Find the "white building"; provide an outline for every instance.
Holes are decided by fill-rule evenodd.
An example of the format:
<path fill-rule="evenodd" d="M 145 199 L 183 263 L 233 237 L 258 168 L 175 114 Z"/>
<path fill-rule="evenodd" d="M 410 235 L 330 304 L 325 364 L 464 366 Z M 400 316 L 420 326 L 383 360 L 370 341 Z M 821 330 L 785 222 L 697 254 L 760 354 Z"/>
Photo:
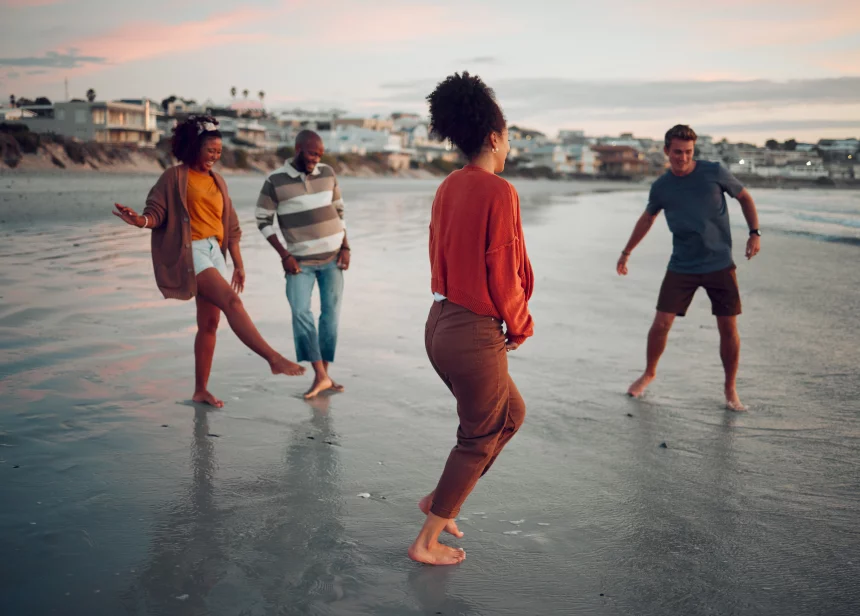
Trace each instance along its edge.
<path fill-rule="evenodd" d="M 820 151 L 830 153 L 847 155 L 852 154 L 860 150 L 860 141 L 854 137 L 850 139 L 834 140 L 827 139 L 820 140 L 817 147 Z"/>
<path fill-rule="evenodd" d="M 267 128 L 255 119 L 247 118 L 219 117 L 215 117 L 219 124 L 218 129 L 224 138 L 237 140 L 246 144 L 251 144 L 255 147 L 261 147 L 266 141 Z"/>
<path fill-rule="evenodd" d="M 327 153 L 336 154 L 343 154 L 350 153 L 362 155 L 381 152 L 400 152 L 402 148 L 401 136 L 386 130 L 380 131 L 347 124 L 338 126 L 333 130 L 319 132 Z"/>
<path fill-rule="evenodd" d="M 303 129 L 318 131 L 328 131 L 332 129 L 337 118 L 344 113 L 342 110 L 335 110 L 311 111 L 300 109 L 293 109 L 291 110 L 281 110 L 277 111 L 272 114 L 282 126 L 294 129 L 295 133 Z"/>
<path fill-rule="evenodd" d="M 52 133 L 85 141 L 93 141 L 103 143 L 121 143 L 154 146 L 158 142 L 161 133 L 157 122 L 160 109 L 146 100 L 142 104 L 115 102 L 68 102 L 58 103 L 46 108 L 36 117 L 25 117 L 15 120 L 25 125 L 32 131 L 39 133 Z"/>
<path fill-rule="evenodd" d="M 595 151 L 591 149 L 588 145 L 573 145 L 566 147 L 569 162 L 574 169 L 574 173 L 590 175 L 596 174 L 598 170 L 598 157 Z"/>
<path fill-rule="evenodd" d="M 698 153 L 697 160 L 717 162 L 722 162 L 722 157 L 720 151 L 714 142 L 712 137 L 708 135 L 699 135 L 696 144 L 696 149 Z"/>
<path fill-rule="evenodd" d="M 10 121 L 19 120 L 38 117 L 37 116 L 36 112 L 22 108 L 0 108 L 0 121 Z"/>
<path fill-rule="evenodd" d="M 762 177 L 776 177 L 790 179 L 809 179 L 814 180 L 823 177 L 829 177 L 828 171 L 821 162 L 815 163 L 809 161 L 805 163 L 796 163 L 780 166 L 760 166 L 755 169 L 755 175 Z"/>
<path fill-rule="evenodd" d="M 534 148 L 527 154 L 522 157 L 523 161 L 522 167 L 527 168 L 546 167 L 557 173 L 568 174 L 585 174 L 592 175 L 596 173 L 597 167 L 597 155 L 588 145 L 580 144 L 569 145 L 553 144 L 548 144 Z"/>
<path fill-rule="evenodd" d="M 558 131 L 558 140 L 564 144 L 578 144 L 585 143 L 586 138 L 584 130 L 567 130 L 563 129 Z"/>
<path fill-rule="evenodd" d="M 598 145 L 621 146 L 631 147 L 640 151 L 646 151 L 643 147 L 640 139 L 634 137 L 632 133 L 623 133 L 617 137 L 606 136 L 597 138 Z"/>
<path fill-rule="evenodd" d="M 526 168 L 534 168 L 541 167 L 548 168 L 557 173 L 571 173 L 573 169 L 568 160 L 568 153 L 565 147 L 559 144 L 550 144 L 532 148 L 529 153 L 523 157 L 527 160 L 522 166 Z"/>

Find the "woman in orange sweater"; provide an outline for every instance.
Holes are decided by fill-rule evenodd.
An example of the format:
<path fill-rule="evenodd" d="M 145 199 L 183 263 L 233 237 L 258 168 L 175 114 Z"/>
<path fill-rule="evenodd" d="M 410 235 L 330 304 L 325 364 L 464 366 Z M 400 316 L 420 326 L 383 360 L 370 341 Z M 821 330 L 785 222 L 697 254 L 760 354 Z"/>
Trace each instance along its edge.
<path fill-rule="evenodd" d="M 193 116 L 175 128 L 172 143 L 173 154 L 182 163 L 166 170 L 149 193 L 142 215 L 118 203 L 113 213 L 129 225 L 152 230 L 152 257 L 156 282 L 164 297 L 186 300 L 196 297 L 198 330 L 195 340 L 195 390 L 192 401 L 222 407 L 224 403 L 207 390 L 213 358 L 220 315 L 223 311 L 230 326 L 242 342 L 268 362 L 273 374 L 302 375 L 305 369 L 276 352 L 263 338 L 250 319 L 239 296 L 244 287 L 245 275 L 239 244 L 241 230 L 223 178 L 212 169 L 221 156 L 222 139 L 215 119 L 210 116 Z M 233 276 L 228 279 L 225 257 L 228 251 L 233 262 Z"/>
<path fill-rule="evenodd" d="M 419 562 L 437 565 L 457 564 L 465 558 L 465 552 L 442 544 L 437 540 L 442 530 L 463 537 L 454 520 L 467 496 L 520 427 L 525 415 L 525 404 L 509 374 L 506 353 L 517 349 L 534 331 L 527 303 L 533 291 L 533 275 L 525 246 L 517 192 L 511 184 L 494 174 L 502 172 L 510 149 L 504 116 L 492 92 L 479 77 L 465 73 L 448 76 L 428 97 L 433 134 L 456 145 L 470 161 L 465 167 L 450 174 L 438 188 L 432 207 L 430 231 L 431 288 L 434 300 L 425 329 L 425 345 L 432 365 L 456 399 L 459 420 L 457 443 L 451 452 L 436 489 L 421 500 L 418 507 L 427 515 L 423 528 L 409 550 L 409 557 Z"/>

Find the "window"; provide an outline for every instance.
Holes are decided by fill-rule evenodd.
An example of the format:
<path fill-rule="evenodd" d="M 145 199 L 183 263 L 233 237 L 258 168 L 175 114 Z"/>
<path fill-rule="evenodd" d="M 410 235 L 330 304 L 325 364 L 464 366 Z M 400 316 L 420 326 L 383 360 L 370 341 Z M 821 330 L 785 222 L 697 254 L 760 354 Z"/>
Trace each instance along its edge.
<path fill-rule="evenodd" d="M 55 119 L 59 121 L 65 121 L 66 117 L 65 116 L 65 110 L 63 109 L 57 109 L 55 112 Z"/>
<path fill-rule="evenodd" d="M 75 112 L 75 123 L 79 124 L 83 124 L 87 122 L 87 110 L 83 109 L 76 109 Z"/>
<path fill-rule="evenodd" d="M 106 114 L 104 109 L 92 109 L 92 120 L 94 124 L 102 125 L 106 123 Z"/>

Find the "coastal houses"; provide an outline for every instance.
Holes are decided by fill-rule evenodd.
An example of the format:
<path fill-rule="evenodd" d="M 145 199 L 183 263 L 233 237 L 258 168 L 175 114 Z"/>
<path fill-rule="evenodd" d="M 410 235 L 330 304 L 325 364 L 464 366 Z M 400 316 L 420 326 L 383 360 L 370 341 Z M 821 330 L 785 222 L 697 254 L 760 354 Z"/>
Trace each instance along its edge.
<path fill-rule="evenodd" d="M 81 141 L 154 147 L 161 140 L 169 137 L 175 124 L 194 114 L 209 114 L 218 120 L 225 147 L 256 151 L 273 151 L 292 146 L 298 133 L 304 129 L 319 132 L 329 155 L 372 157 L 397 170 L 433 165 L 437 170 L 448 170 L 462 162 L 462 155 L 449 143 L 436 141 L 426 116 L 408 111 L 366 116 L 352 115 L 341 109 L 266 109 L 261 91 L 259 101 L 245 98 L 222 105 L 172 95 L 159 102 L 145 97 L 106 101 L 75 100 L 53 104 L 43 96 L 24 105 L 11 101 L 11 107 L 0 109 L 0 122 L 23 125 L 36 133 L 51 133 Z M 634 180 L 657 177 L 668 169 L 663 140 L 637 136 L 631 132 L 594 136 L 579 128 L 561 128 L 554 137 L 538 130 L 520 125 L 509 125 L 509 171 L 539 177 L 594 177 Z M 696 143 L 695 159 L 718 162 L 741 177 L 822 181 L 860 179 L 860 142 L 857 138 L 822 139 L 814 143 L 768 140 L 764 147 L 748 143 L 731 143 L 724 139 L 716 142 L 710 135 L 700 135 Z"/>
<path fill-rule="evenodd" d="M 52 133 L 85 141 L 114 144 L 133 144 L 141 146 L 153 146 L 158 143 L 161 133 L 158 127 L 158 117 L 160 108 L 147 99 L 138 102 L 108 101 L 104 102 L 72 101 L 39 106 L 28 106 L 22 109 L 21 117 L 6 117 L 5 119 L 26 125 L 31 131 L 39 133 Z"/>

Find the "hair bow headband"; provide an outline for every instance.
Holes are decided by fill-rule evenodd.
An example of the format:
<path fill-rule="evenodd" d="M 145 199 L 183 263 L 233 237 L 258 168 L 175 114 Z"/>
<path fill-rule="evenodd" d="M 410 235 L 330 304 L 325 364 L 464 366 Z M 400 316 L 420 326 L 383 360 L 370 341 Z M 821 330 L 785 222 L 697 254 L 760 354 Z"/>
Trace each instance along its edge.
<path fill-rule="evenodd" d="M 217 125 L 212 122 L 202 122 L 198 124 L 198 136 L 204 132 L 212 132 L 217 131 Z"/>

